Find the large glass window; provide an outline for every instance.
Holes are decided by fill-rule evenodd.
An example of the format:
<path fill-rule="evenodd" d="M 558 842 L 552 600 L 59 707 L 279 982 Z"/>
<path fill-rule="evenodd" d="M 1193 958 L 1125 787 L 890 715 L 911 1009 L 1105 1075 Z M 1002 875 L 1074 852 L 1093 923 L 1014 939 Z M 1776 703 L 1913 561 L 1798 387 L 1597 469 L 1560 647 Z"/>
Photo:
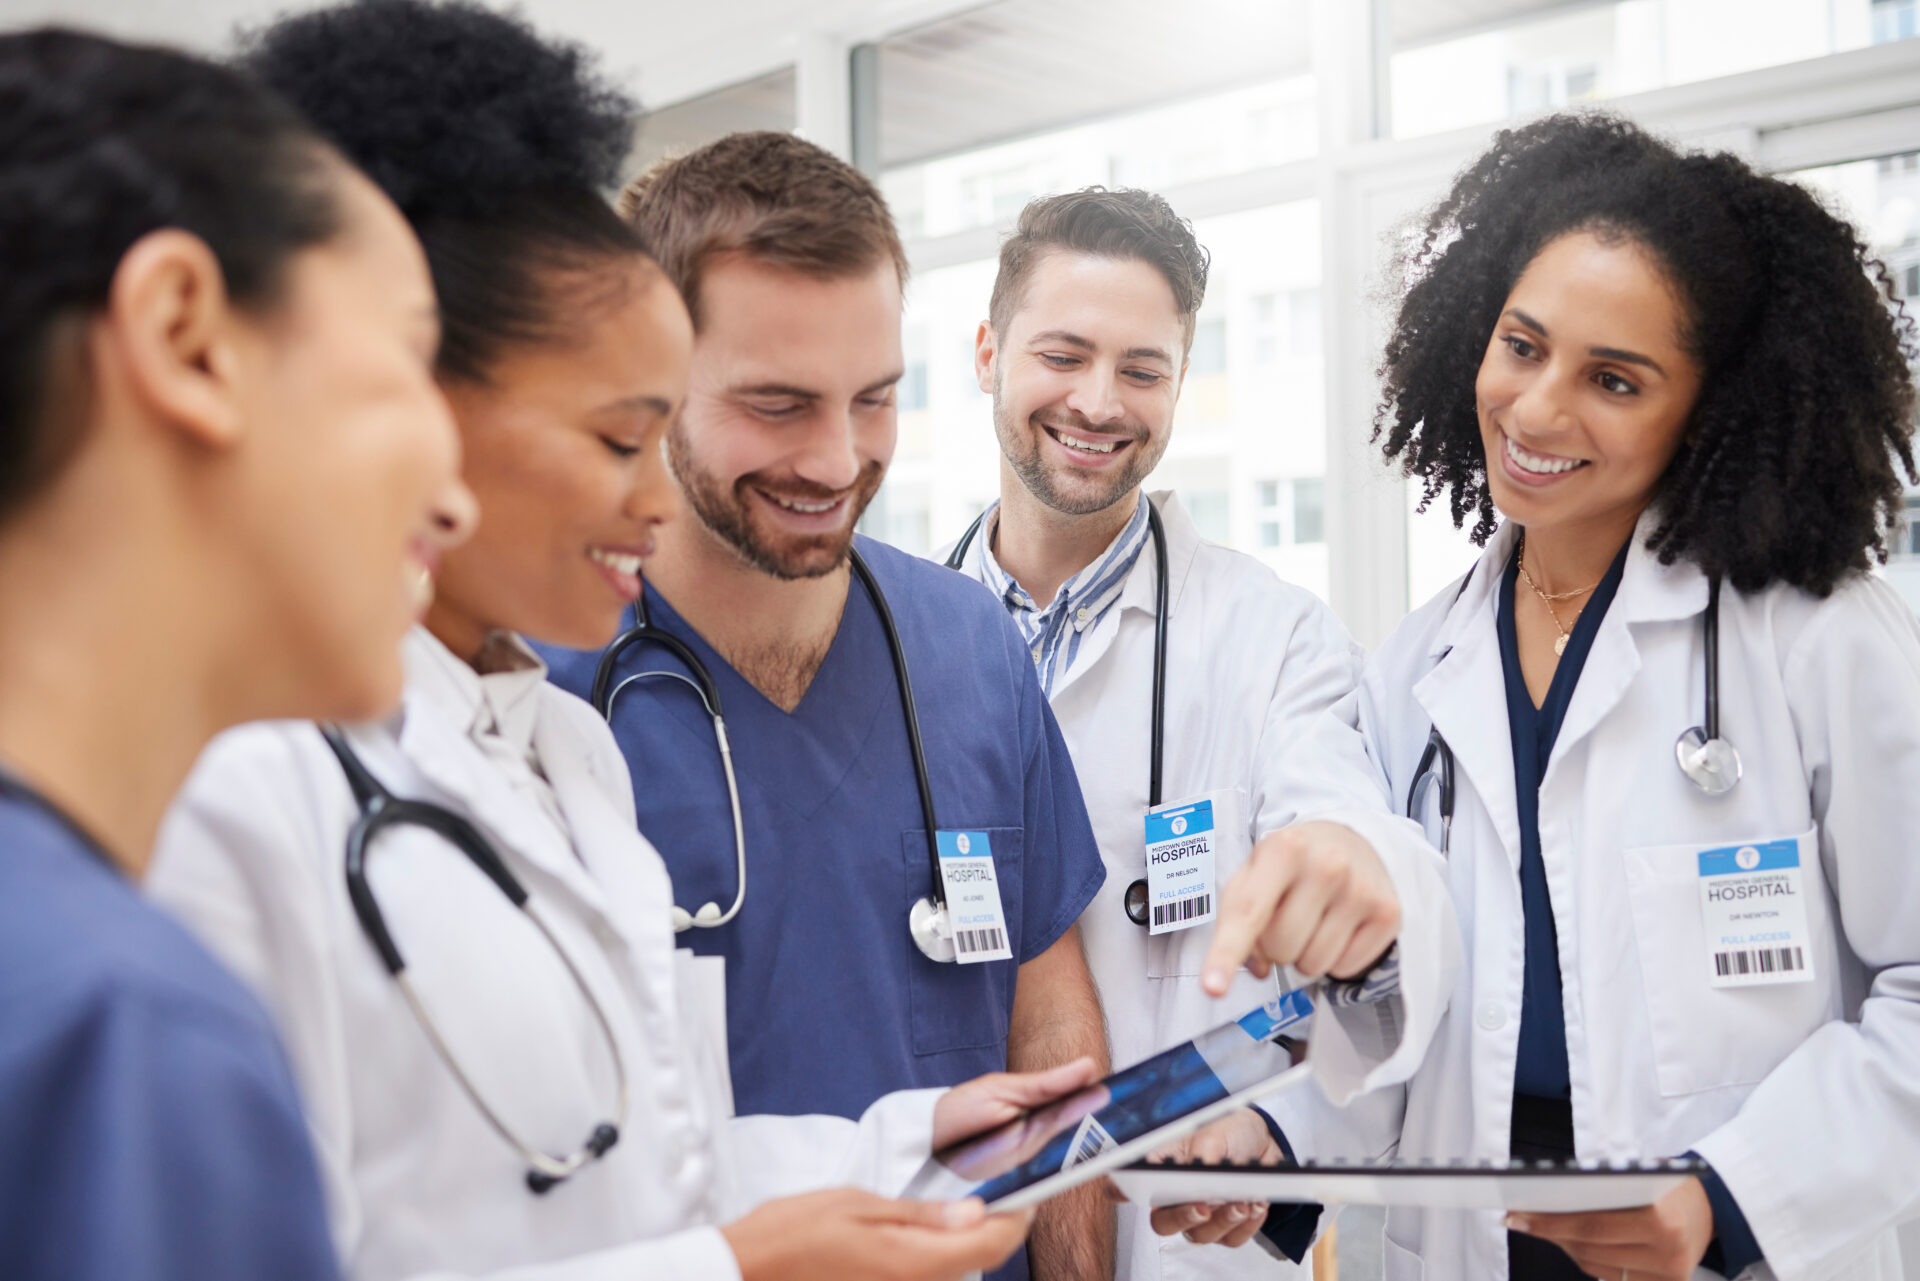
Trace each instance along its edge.
<path fill-rule="evenodd" d="M 1425 0 L 1394 0 L 1395 51 L 1390 62 L 1392 125 L 1395 136 L 1425 134 L 1791 62 L 1916 35 L 1916 0 L 1620 0 L 1614 3 L 1541 3 L 1537 0 L 1468 0 L 1438 5 Z"/>
<path fill-rule="evenodd" d="M 1823 194 L 1837 210 L 1846 214 L 1859 229 L 1873 251 L 1886 263 L 1895 290 L 1910 316 L 1920 317 L 1920 150 L 1868 160 L 1801 171 L 1795 177 Z M 1920 488 L 1909 488 L 1902 527 L 1895 532 L 1885 574 L 1912 608 L 1920 610 Z"/>
<path fill-rule="evenodd" d="M 733 132 L 759 130 L 788 131 L 795 127 L 796 73 L 791 67 L 645 113 L 639 123 L 631 166 L 636 173 L 664 155 L 692 150 Z"/>

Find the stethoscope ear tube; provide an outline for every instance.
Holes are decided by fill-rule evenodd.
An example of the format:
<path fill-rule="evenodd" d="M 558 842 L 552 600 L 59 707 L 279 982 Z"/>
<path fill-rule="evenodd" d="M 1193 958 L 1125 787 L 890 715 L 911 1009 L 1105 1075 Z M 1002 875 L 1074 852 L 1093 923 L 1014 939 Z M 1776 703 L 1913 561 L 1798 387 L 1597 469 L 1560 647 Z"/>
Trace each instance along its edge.
<path fill-rule="evenodd" d="M 1154 643 L 1151 695 L 1148 809 L 1158 808 L 1163 798 L 1163 774 L 1169 598 L 1169 560 L 1162 517 L 1150 499 L 1146 499 L 1147 517 L 1153 548 L 1156 573 Z M 1128 920 L 1142 927 L 1149 925 L 1148 884 L 1143 876 L 1130 883 L 1123 894 L 1123 910 Z M 945 560 L 946 568 L 958 570 L 963 567 L 968 550 L 982 528 L 986 516 L 984 512 L 973 521 Z M 939 884 L 936 853 L 935 885 Z"/>
<path fill-rule="evenodd" d="M 617 1144 L 631 1104 L 626 1064 L 606 1011 L 574 961 L 544 920 L 529 907 L 529 895 L 477 828 L 461 816 L 429 802 L 397 799 L 373 776 L 336 725 L 320 725 L 321 735 L 345 772 L 360 812 L 347 837 L 345 868 L 348 893 L 358 921 L 439 1057 L 490 1127 L 527 1162 L 526 1186 L 542 1195 Z M 366 863 L 374 838 L 389 828 L 408 824 L 423 827 L 444 838 L 470 860 L 536 928 L 559 957 L 605 1037 L 616 1078 L 617 1104 L 615 1121 L 598 1123 L 581 1150 L 567 1157 L 553 1157 L 520 1140 L 478 1090 L 444 1040 L 413 985 L 366 876 Z"/>
<path fill-rule="evenodd" d="M 670 911 L 672 928 L 677 935 L 696 928 L 715 929 L 734 920 L 744 906 L 747 883 L 744 825 L 734 764 L 717 682 L 692 648 L 675 635 L 651 624 L 643 596 L 634 603 L 635 625 L 615 639 L 600 655 L 590 690 L 590 704 L 611 725 L 613 704 L 628 686 L 650 679 L 673 679 L 691 687 L 702 702 L 712 724 L 729 798 L 735 843 L 736 895 L 724 913 L 714 901 L 691 913 L 674 903 Z M 659 645 L 686 667 L 686 673 L 663 670 L 639 672 L 615 683 L 619 659 L 634 648 L 647 642 Z"/>
<path fill-rule="evenodd" d="M 924 821 L 932 906 L 943 912 L 946 904 L 943 879 L 940 872 L 937 818 L 909 670 L 895 622 L 885 598 L 858 548 L 849 548 L 849 563 L 873 603 L 888 644 L 903 710 L 907 736 Z"/>

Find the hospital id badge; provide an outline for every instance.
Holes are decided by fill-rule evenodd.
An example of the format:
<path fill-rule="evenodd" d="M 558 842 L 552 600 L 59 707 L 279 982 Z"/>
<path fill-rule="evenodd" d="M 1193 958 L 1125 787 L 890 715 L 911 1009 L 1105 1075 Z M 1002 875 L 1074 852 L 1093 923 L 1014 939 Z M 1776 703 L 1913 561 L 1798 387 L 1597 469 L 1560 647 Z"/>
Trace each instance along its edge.
<path fill-rule="evenodd" d="M 1013 958 L 987 832 L 937 831 L 936 836 L 948 918 L 952 929 L 956 961 L 963 964 Z"/>
<path fill-rule="evenodd" d="M 1698 853 L 1699 884 L 1706 936 L 1710 984 L 1717 989 L 1812 981 L 1810 941 L 1803 889 L 1799 842 L 1791 837 L 1766 842 L 1710 849 Z"/>
<path fill-rule="evenodd" d="M 1216 914 L 1216 838 L 1214 804 L 1210 797 L 1196 801 L 1175 802 L 1149 810 L 1145 819 L 1148 925 L 1151 936 L 1181 930 L 1213 921 Z"/>

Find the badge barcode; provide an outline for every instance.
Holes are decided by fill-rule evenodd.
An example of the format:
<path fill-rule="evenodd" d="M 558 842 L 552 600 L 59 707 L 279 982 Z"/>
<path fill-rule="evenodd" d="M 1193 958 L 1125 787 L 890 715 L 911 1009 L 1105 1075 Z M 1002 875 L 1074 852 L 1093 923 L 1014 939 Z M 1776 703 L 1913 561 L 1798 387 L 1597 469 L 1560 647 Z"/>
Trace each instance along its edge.
<path fill-rule="evenodd" d="M 1082 1122 L 1062 1169 L 1070 1168 L 1084 1163 L 1119 1145 L 1101 1124 L 1095 1114 L 1089 1114 Z"/>
<path fill-rule="evenodd" d="M 1207 914 L 1211 908 L 1211 894 L 1204 894 L 1173 903 L 1157 905 L 1152 909 L 1152 923 L 1156 926 L 1193 919 Z"/>
<path fill-rule="evenodd" d="M 995 926 L 983 929 L 956 931 L 955 937 L 957 951 L 966 954 L 1003 950 L 1007 947 L 1004 932 Z"/>
<path fill-rule="evenodd" d="M 1778 973 L 1805 969 L 1803 950 L 1799 947 L 1784 947 L 1715 952 L 1714 957 L 1716 976 L 1723 977 Z"/>

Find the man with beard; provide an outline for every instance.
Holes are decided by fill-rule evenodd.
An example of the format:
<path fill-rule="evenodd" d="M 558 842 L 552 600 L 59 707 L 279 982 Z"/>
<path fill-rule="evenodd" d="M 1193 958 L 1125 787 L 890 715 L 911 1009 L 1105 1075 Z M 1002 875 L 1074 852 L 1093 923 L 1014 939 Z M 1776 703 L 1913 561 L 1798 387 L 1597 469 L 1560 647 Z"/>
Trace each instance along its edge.
<path fill-rule="evenodd" d="M 725 960 L 728 1045 L 738 1113 L 858 1115 L 880 1095 L 905 1088 L 952 1085 L 985 1072 L 1107 1058 L 1101 1015 L 1074 924 L 1105 876 L 1067 750 L 1036 682 L 1026 644 L 992 598 L 960 576 L 853 533 L 894 452 L 905 256 L 885 204 L 869 180 L 820 149 L 784 133 L 739 134 L 653 168 L 623 192 L 621 207 L 685 297 L 696 326 L 688 399 L 667 448 L 686 506 L 653 546 L 624 549 L 609 577 L 645 568 L 636 614 L 668 635 L 600 654 L 548 653 L 553 680 L 584 697 L 597 685 L 632 774 L 640 825 L 671 869 L 684 947 Z M 1113 1210 L 1092 1187 L 1044 1207 L 1031 1239 L 1035 1274 L 1079 1277 L 1111 1274 Z M 725 712 L 737 800 L 715 741 L 711 696 Z M 953 912 L 910 933 L 910 911 L 937 905 L 936 875 Z M 918 777 L 905 686 L 910 684 L 926 774 Z M 1027 1274 L 1019 1255 L 1002 1275 Z M 711 673 L 708 690 L 686 656 Z M 937 874 L 929 827 L 940 833 Z"/>
<path fill-rule="evenodd" d="M 1002 459 L 1001 496 L 948 555 L 948 563 L 987 585 L 1017 623 L 1077 766 L 1108 875 L 1080 928 L 1108 1020 L 1114 1062 L 1126 1064 L 1225 1021 L 1275 994 L 1275 975 L 1222 976 L 1216 997 L 1200 981 L 1221 887 L 1255 856 L 1286 891 L 1278 956 L 1303 978 L 1368 976 L 1370 988 L 1393 991 L 1400 1025 L 1421 1033 L 1441 1009 L 1447 911 L 1410 910 L 1397 952 L 1402 903 L 1445 896 L 1431 866 L 1387 866 L 1360 835 L 1396 821 L 1290 782 L 1285 755 L 1313 727 L 1364 766 L 1358 735 L 1324 716 L 1355 687 L 1363 658 L 1329 608 L 1248 556 L 1205 541 L 1173 492 L 1143 493 L 1143 482 L 1166 452 L 1210 263 L 1188 223 L 1151 192 L 1093 189 L 1032 202 L 1003 246 L 988 317 L 976 334 L 976 378 L 991 398 Z M 1133 1278 L 1290 1275 L 1313 1235 L 1317 1210 L 1261 1206 L 1168 1209 L 1151 1215 L 1163 1231 L 1185 1230 L 1190 1246 L 1161 1242 L 1143 1210 L 1121 1209 L 1118 1275 Z M 1316 1090 L 1287 1096 L 1272 1108 L 1281 1125 L 1244 1115 L 1231 1154 L 1242 1159 L 1292 1157 L 1286 1135 L 1317 1154 L 1374 1155 L 1392 1138 L 1391 1091 L 1332 1114 Z M 1418 1035 L 1367 1075 L 1369 1086 L 1408 1074 L 1418 1057 Z M 1157 622 L 1165 629 L 1163 721 L 1155 709 Z M 1266 1255 L 1205 1248 L 1260 1239 Z"/>

